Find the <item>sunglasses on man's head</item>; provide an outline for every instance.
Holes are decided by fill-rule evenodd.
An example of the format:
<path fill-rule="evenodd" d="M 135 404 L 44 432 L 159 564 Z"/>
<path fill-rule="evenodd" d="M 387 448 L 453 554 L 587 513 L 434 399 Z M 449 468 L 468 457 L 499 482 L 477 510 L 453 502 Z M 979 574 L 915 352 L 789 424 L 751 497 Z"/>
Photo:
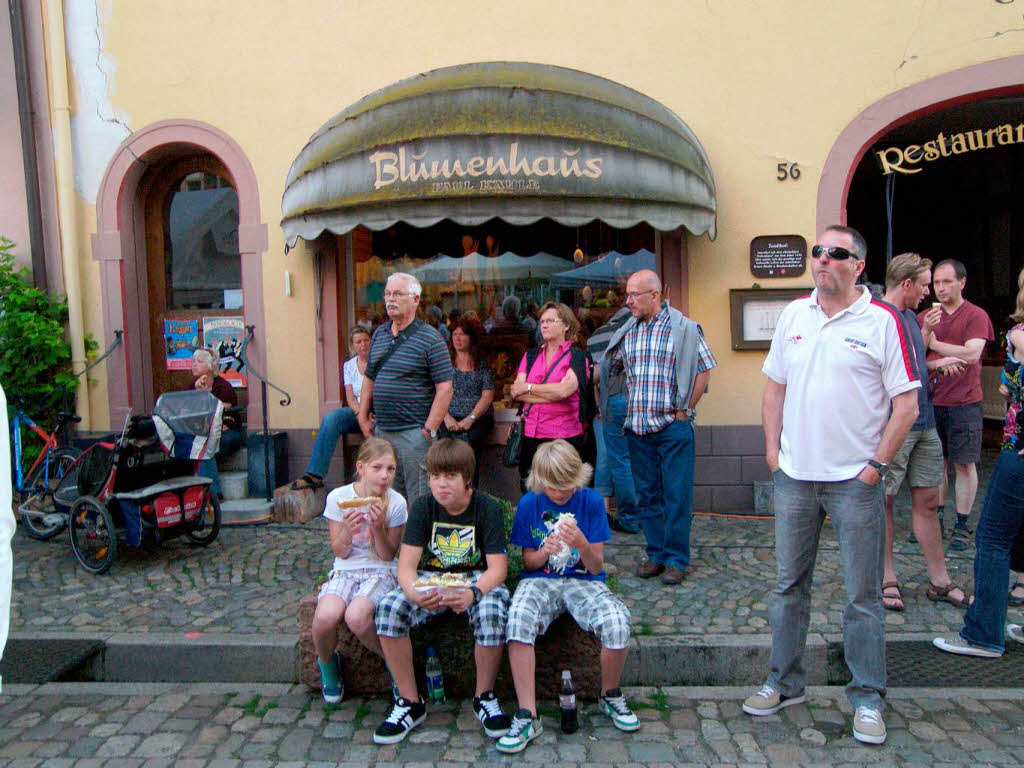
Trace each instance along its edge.
<path fill-rule="evenodd" d="M 832 260 L 844 260 L 850 258 L 857 258 L 854 253 L 844 248 L 836 246 L 827 247 L 817 244 L 812 247 L 811 253 L 813 258 L 819 258 L 826 254 Z"/>

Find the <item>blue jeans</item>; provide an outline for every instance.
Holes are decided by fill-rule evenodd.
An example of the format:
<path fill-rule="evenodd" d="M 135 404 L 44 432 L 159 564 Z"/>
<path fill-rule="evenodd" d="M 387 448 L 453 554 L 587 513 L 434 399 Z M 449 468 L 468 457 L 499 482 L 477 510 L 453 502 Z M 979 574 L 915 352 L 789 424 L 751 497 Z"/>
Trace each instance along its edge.
<path fill-rule="evenodd" d="M 803 481 L 791 478 L 779 469 L 773 475 L 778 575 L 769 610 L 772 632 L 771 671 L 767 681 L 785 696 L 802 695 L 807 680 L 802 660 L 809 623 L 813 572 L 824 514 L 829 514 L 837 531 L 847 601 L 843 619 L 844 655 L 853 678 L 845 690 L 853 707 L 867 706 L 881 711 L 886 679 L 884 616 L 881 589 L 885 543 L 884 483 L 872 486 L 855 478 L 836 482 Z M 1002 598 L 1006 602 L 1005 577 Z"/>
<path fill-rule="evenodd" d="M 685 573 L 690 561 L 690 535 L 692 520 L 693 486 L 695 455 L 693 424 L 676 420 L 659 432 L 645 435 L 626 432 L 631 467 L 640 513 L 640 520 L 647 544 L 647 557 L 651 562 L 678 568 Z"/>
<path fill-rule="evenodd" d="M 238 451 L 245 442 L 245 433 L 241 430 L 223 429 L 219 448 L 214 457 L 200 460 L 197 475 L 212 479 L 211 488 L 213 493 L 220 494 L 221 490 L 219 482 L 219 472 L 215 458 L 229 455 Z"/>
<path fill-rule="evenodd" d="M 604 495 L 614 495 L 616 499 L 619 524 L 626 529 L 635 531 L 641 526 L 630 459 L 628 442 L 623 430 L 626 410 L 626 394 L 609 395 L 607 413 L 602 414 L 602 419 L 594 424 L 594 431 L 598 449 L 598 468 L 595 475 L 595 488 Z M 604 453 L 604 478 L 602 478 L 602 453 Z"/>
<path fill-rule="evenodd" d="M 322 421 L 313 447 L 312 454 L 305 470 L 306 474 L 315 475 L 322 478 L 326 476 L 337 442 L 343 434 L 361 432 L 355 412 L 346 406 L 326 414 Z"/>
<path fill-rule="evenodd" d="M 1014 450 L 1003 450 L 999 456 L 989 483 L 976 534 L 976 553 L 974 561 L 975 599 L 967 611 L 960 636 L 970 643 L 1001 652 L 1005 650 L 1005 626 L 1007 615 L 1007 582 L 1010 565 L 1010 553 L 1016 538 L 1024 522 L 1024 458 Z"/>

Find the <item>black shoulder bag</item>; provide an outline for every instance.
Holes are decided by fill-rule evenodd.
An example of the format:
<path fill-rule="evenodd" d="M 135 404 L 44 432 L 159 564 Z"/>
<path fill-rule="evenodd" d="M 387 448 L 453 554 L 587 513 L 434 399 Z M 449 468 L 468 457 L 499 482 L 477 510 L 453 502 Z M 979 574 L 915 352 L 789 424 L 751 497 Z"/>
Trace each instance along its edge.
<path fill-rule="evenodd" d="M 531 408 L 532 404 L 527 404 L 525 407 L 521 406 L 519 415 L 512 425 L 505 445 L 502 460 L 505 467 L 517 467 L 520 459 L 526 419 Z M 540 383 L 545 383 L 557 365 L 570 352 L 571 346 L 551 364 Z M 527 368 L 527 377 L 531 369 Z"/>

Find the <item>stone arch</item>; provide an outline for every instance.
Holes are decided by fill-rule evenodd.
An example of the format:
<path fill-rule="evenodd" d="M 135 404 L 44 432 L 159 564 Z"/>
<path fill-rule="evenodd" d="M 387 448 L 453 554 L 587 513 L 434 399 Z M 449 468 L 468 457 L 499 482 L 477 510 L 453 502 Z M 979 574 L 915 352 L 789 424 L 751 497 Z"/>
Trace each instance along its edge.
<path fill-rule="evenodd" d="M 268 227 L 261 217 L 257 177 L 243 149 L 227 134 L 211 125 L 191 120 L 165 120 L 136 131 L 119 146 L 106 169 L 96 202 L 97 230 L 91 239 L 93 258 L 99 262 L 104 340 L 110 340 L 115 329 L 124 329 L 124 344 L 107 359 L 109 413 L 112 427 L 121 425 L 127 413 L 138 412 L 143 402 L 152 402 L 150 360 L 146 331 L 145 250 L 141 182 L 150 162 L 197 151 L 210 152 L 225 166 L 237 191 L 239 210 L 239 232 L 245 324 L 255 326 L 255 336 L 247 354 L 255 367 L 266 369 L 266 333 L 262 279 L 262 256 L 268 246 Z M 247 414 L 252 424 L 261 417 L 260 387 L 251 387 Z"/>
<path fill-rule="evenodd" d="M 846 207 L 849 188 L 855 171 L 863 156 L 876 140 L 891 129 L 937 110 L 982 98 L 1000 97 L 1024 91 L 1020 73 L 1024 70 L 1024 54 L 974 65 L 928 79 L 894 92 L 866 108 L 852 120 L 840 134 L 827 156 L 818 185 L 816 212 L 816 233 L 833 223 L 846 224 Z"/>

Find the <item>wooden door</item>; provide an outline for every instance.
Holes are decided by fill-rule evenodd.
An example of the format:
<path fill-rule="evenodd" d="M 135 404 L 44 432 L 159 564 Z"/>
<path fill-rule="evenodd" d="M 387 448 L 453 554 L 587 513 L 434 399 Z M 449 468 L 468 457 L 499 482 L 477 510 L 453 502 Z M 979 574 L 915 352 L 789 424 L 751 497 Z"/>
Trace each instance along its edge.
<path fill-rule="evenodd" d="M 244 310 L 241 300 L 241 263 L 238 248 L 238 211 L 237 196 L 221 163 L 211 156 L 203 154 L 173 161 L 153 169 L 145 204 L 146 285 L 149 311 L 148 324 L 154 398 L 163 393 L 187 388 L 192 380 L 190 369 L 191 352 L 203 344 L 203 319 L 228 316 L 242 317 Z"/>

